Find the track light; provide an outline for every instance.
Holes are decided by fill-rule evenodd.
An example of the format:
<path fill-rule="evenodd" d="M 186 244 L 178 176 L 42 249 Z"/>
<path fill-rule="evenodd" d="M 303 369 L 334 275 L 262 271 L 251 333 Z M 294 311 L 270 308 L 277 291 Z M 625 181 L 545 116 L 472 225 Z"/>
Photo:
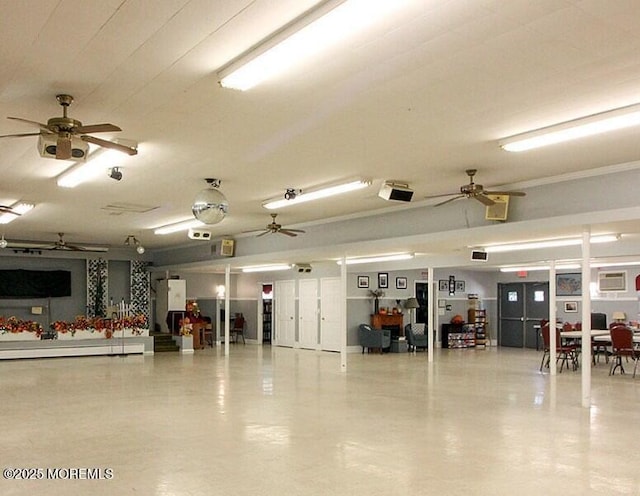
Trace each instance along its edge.
<path fill-rule="evenodd" d="M 119 167 L 114 167 L 108 170 L 109 176 L 111 178 L 117 181 L 121 180 L 123 176 L 122 172 Z"/>
<path fill-rule="evenodd" d="M 301 193 L 301 190 L 297 190 L 290 188 L 288 189 L 287 189 L 284 195 L 285 200 L 294 200 L 299 193 Z"/>
<path fill-rule="evenodd" d="M 137 253 L 141 255 L 145 253 L 145 249 L 144 247 L 136 237 L 132 235 L 128 235 L 124 243 L 127 246 L 135 246 L 136 248 Z"/>

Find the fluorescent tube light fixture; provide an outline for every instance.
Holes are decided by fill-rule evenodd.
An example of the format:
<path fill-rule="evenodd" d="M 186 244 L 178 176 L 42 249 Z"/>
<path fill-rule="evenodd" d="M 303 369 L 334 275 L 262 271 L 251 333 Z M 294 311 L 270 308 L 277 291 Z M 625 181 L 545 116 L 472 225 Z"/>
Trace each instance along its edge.
<path fill-rule="evenodd" d="M 590 262 L 590 268 L 605 268 L 618 267 L 635 266 L 640 265 L 640 261 L 612 262 L 599 262 L 594 260 Z M 501 267 L 499 271 L 503 272 L 535 271 L 550 270 L 550 265 L 531 265 L 529 266 L 509 266 Z M 573 263 L 562 263 L 554 265 L 556 270 L 569 270 L 581 268 L 581 264 L 577 262 Z"/>
<path fill-rule="evenodd" d="M 500 268 L 500 272 L 507 273 L 523 272 L 538 271 L 546 271 L 550 270 L 550 265 L 533 265 L 531 266 L 507 267 Z M 559 264 L 555 266 L 555 270 L 567 270 L 578 269 L 582 266 L 577 263 L 573 264 Z"/>
<path fill-rule="evenodd" d="M 78 164 L 74 166 L 60 175 L 57 181 L 58 186 L 62 187 L 71 188 L 78 186 L 80 184 L 93 180 L 104 174 L 106 169 L 116 170 L 120 173 L 119 178 L 112 175 L 109 176 L 120 181 L 122 175 L 117 165 L 125 156 L 117 150 L 100 148 L 88 156 L 87 161 Z"/>
<path fill-rule="evenodd" d="M 254 266 L 244 267 L 240 270 L 245 273 L 258 272 L 279 271 L 291 269 L 291 265 L 287 264 L 273 264 L 275 265 Z"/>
<path fill-rule="evenodd" d="M 482 248 L 488 253 L 496 253 L 518 251 L 532 249 L 553 248 L 557 247 L 574 246 L 582 244 L 582 238 L 562 238 L 556 239 L 543 240 L 519 243 L 483 246 Z M 591 244 L 612 242 L 620 239 L 620 235 L 612 234 L 608 235 L 601 235 L 591 236 L 590 240 Z"/>
<path fill-rule="evenodd" d="M 220 69 L 218 73 L 219 82 L 222 87 L 236 89 L 244 91 L 287 71 L 301 61 L 312 57 L 321 51 L 326 50 L 337 44 L 389 14 L 393 10 L 399 8 L 406 0 L 332 0 L 321 2 L 256 45 Z"/>
<path fill-rule="evenodd" d="M 345 259 L 346 265 L 350 265 L 370 263 L 394 261 L 405 260 L 414 258 L 414 255 L 410 253 L 398 253 L 394 254 L 382 255 L 367 257 L 361 257 L 347 258 Z M 337 263 L 338 265 L 342 265 L 342 260 L 338 260 Z"/>
<path fill-rule="evenodd" d="M 519 152 L 576 139 L 630 127 L 640 125 L 640 104 L 633 105 L 600 113 L 510 137 L 500 141 L 500 145 L 504 150 L 512 152 Z"/>
<path fill-rule="evenodd" d="M 159 235 L 165 235 L 187 230 L 191 228 L 205 227 L 205 224 L 200 221 L 196 219 L 187 220 L 159 227 L 154 230 L 154 234 Z"/>
<path fill-rule="evenodd" d="M 329 197 L 361 189 L 370 186 L 371 182 L 364 180 L 357 180 L 308 192 L 301 191 L 292 198 L 289 195 L 289 199 L 285 198 L 264 202 L 263 207 L 269 209 L 278 209 L 297 204 Z"/>
<path fill-rule="evenodd" d="M 0 214 L 0 224 L 7 224 L 15 220 L 20 216 L 28 212 L 33 209 L 35 205 L 30 203 L 22 202 L 18 202 L 10 206 L 14 213 L 7 212 Z"/>

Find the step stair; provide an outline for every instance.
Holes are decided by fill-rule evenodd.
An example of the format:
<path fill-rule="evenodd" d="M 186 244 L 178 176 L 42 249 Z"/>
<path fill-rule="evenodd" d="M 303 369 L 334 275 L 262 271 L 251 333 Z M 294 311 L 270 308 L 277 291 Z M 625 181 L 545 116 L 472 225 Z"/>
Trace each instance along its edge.
<path fill-rule="evenodd" d="M 154 353 L 161 352 L 178 352 L 179 348 L 173 339 L 171 334 L 161 333 L 150 333 L 150 335 L 154 337 Z"/>

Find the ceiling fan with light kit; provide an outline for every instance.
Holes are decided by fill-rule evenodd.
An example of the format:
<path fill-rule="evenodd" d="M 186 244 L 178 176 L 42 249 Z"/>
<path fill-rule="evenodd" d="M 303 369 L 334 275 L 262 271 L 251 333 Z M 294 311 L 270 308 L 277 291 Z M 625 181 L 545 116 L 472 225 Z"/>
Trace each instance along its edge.
<path fill-rule="evenodd" d="M 7 243 L 9 248 L 32 251 L 49 250 L 53 251 L 82 252 L 107 252 L 109 248 L 102 246 L 71 244 L 67 243 L 64 237 L 64 233 L 60 232 L 58 234 L 58 239 L 53 242 L 21 241 L 12 241 Z"/>
<path fill-rule="evenodd" d="M 277 213 L 270 213 L 272 219 L 271 223 L 267 224 L 265 228 L 257 237 L 263 236 L 267 234 L 272 234 L 277 233 L 286 235 L 292 237 L 296 237 L 300 233 L 305 233 L 304 230 L 284 228 L 281 224 L 277 223 L 276 222 Z M 256 232 L 254 231 L 247 231 L 250 232 Z"/>
<path fill-rule="evenodd" d="M 42 157 L 64 160 L 85 160 L 89 150 L 89 143 L 102 147 L 112 149 L 131 155 L 137 155 L 137 148 L 92 136 L 89 134 L 107 132 L 117 132 L 122 131 L 120 127 L 108 123 L 84 125 L 79 121 L 68 116 L 66 111 L 74 100 L 71 95 L 61 94 L 55 96 L 63 109 L 63 116 L 49 118 L 46 124 L 17 117 L 7 117 L 10 119 L 26 123 L 39 128 L 38 132 L 3 135 L 0 138 L 15 138 L 33 136 L 39 136 L 38 148 Z"/>
<path fill-rule="evenodd" d="M 492 207 L 496 204 L 496 200 L 491 197 L 512 196 L 525 196 L 527 193 L 516 191 L 493 191 L 485 190 L 483 186 L 474 182 L 474 177 L 478 169 L 468 169 L 465 171 L 469 178 L 469 183 L 461 186 L 459 192 L 428 196 L 424 199 L 429 199 L 452 196 L 434 206 L 440 206 L 462 198 L 472 198 L 477 200 L 484 205 L 488 207 Z"/>

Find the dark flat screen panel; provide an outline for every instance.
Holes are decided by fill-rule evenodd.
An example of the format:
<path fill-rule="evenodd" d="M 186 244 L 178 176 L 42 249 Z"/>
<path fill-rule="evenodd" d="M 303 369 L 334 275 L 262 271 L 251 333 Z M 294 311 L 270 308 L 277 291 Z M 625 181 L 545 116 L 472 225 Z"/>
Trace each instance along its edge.
<path fill-rule="evenodd" d="M 49 271 L 16 269 L 17 270 L 0 270 L 0 298 L 8 299 L 11 298 L 38 298 L 61 297 L 71 296 L 71 272 L 62 270 L 53 270 Z"/>

